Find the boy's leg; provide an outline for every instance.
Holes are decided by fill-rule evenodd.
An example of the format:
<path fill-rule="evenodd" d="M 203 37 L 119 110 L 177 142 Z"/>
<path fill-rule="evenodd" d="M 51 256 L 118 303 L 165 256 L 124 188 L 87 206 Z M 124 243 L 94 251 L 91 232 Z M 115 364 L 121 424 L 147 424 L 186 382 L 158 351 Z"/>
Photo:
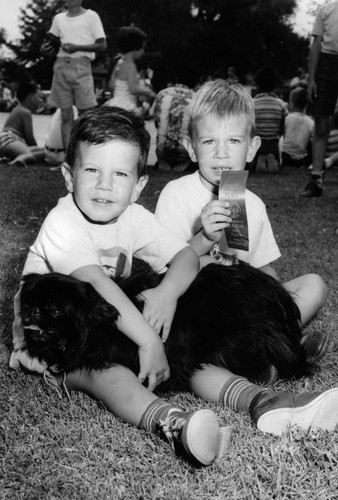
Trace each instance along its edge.
<path fill-rule="evenodd" d="M 325 283 L 319 275 L 315 274 L 307 274 L 284 283 L 283 284 L 284 288 L 292 295 L 300 311 L 301 317 L 301 325 L 303 326 L 310 321 L 310 320 L 325 303 L 327 296 L 327 288 Z"/>
<path fill-rule="evenodd" d="M 70 107 L 61 109 L 61 132 L 64 148 L 66 150 L 69 142 L 70 135 L 73 125 L 74 121 L 73 108 L 72 106 Z"/>
<path fill-rule="evenodd" d="M 66 385 L 69 390 L 80 390 L 101 401 L 107 409 L 119 417 L 124 421 L 149 431 L 159 433 L 169 441 L 175 451 L 182 453 L 204 465 L 209 465 L 222 454 L 224 445 L 223 436 L 219 428 L 216 415 L 211 410 L 201 410 L 194 412 L 186 412 L 179 408 L 173 406 L 164 400 L 159 398 L 140 383 L 135 374 L 125 367 L 119 365 L 103 370 L 80 370 L 67 375 Z"/>
<path fill-rule="evenodd" d="M 193 390 L 196 395 L 210 401 L 217 402 L 235 411 L 248 412 L 252 420 L 259 430 L 276 435 L 280 435 L 290 426 L 296 425 L 306 431 L 312 428 L 320 428 L 326 430 L 333 430 L 338 424 L 338 387 L 322 393 L 300 393 L 274 392 L 251 383 L 247 379 L 235 375 L 223 368 L 209 365 L 205 365 L 203 369 L 195 372 L 192 378 L 191 385 Z"/>

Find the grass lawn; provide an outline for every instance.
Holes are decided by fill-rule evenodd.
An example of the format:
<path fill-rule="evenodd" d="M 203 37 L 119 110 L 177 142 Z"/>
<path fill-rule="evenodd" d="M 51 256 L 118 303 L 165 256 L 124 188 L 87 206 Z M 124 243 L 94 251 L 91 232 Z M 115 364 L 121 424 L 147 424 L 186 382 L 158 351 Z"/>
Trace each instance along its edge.
<path fill-rule="evenodd" d="M 50 500 L 65 499 L 195 500 L 200 499 L 296 499 L 319 500 L 338 499 L 338 433 L 315 432 L 308 435 L 294 429 L 279 438 L 262 434 L 253 427 L 248 416 L 210 405 L 189 394 L 171 394 L 170 400 L 191 409 L 210 407 L 216 412 L 222 425 L 233 425 L 233 442 L 229 453 L 211 467 L 197 469 L 175 456 L 166 442 L 126 424 L 105 410 L 101 404 L 80 393 L 73 393 L 71 403 L 64 396 L 61 400 L 38 376 L 7 368 L 11 344 L 12 298 L 17 287 L 28 248 L 33 241 L 45 216 L 65 191 L 60 172 L 52 172 L 46 167 L 38 166 L 27 169 L 11 168 L 0 165 L 0 226 L 1 230 L 0 253 L 0 386 L 0 499 Z M 329 296 L 325 306 L 308 328 L 325 330 L 332 340 L 329 352 L 321 363 L 321 370 L 314 377 L 291 382 L 277 381 L 274 389 L 323 391 L 337 385 L 338 265 L 338 237 L 333 234 L 338 222 L 338 169 L 327 172 L 325 196 L 317 199 L 304 199 L 298 195 L 308 179 L 306 171 L 285 168 L 280 175 L 249 174 L 249 187 L 266 202 L 272 226 L 283 256 L 275 265 L 283 281 L 308 272 L 321 273 L 329 288 Z M 162 186 L 176 175 L 150 170 L 150 181 L 140 201 L 152 210 Z"/>

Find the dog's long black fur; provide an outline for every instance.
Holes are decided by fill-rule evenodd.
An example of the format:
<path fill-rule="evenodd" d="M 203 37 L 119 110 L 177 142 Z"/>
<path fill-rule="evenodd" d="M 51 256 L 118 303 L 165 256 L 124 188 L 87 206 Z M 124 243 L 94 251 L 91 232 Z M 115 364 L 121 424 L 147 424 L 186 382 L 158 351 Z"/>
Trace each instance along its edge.
<path fill-rule="evenodd" d="M 275 279 L 248 265 L 242 263 L 230 267 L 211 264 L 203 269 L 179 301 L 169 337 L 164 345 L 171 371 L 170 379 L 163 388 L 173 390 L 189 390 L 191 374 L 205 363 L 226 367 L 235 374 L 242 375 L 253 381 L 261 379 L 271 365 L 275 366 L 281 378 L 298 377 L 311 374 L 314 368 L 306 359 L 306 354 L 300 342 L 301 336 L 299 311 L 291 296 Z M 125 365 L 138 374 L 139 368 L 137 346 L 118 330 L 115 325 L 119 312 L 104 300 L 90 284 L 56 273 L 44 274 L 32 274 L 25 276 L 21 294 L 21 311 L 27 347 L 30 354 L 65 372 L 70 372 L 78 368 L 99 369 L 118 364 Z M 121 281 L 119 285 L 141 311 L 143 304 L 140 293 L 159 284 L 161 277 L 150 270 Z"/>

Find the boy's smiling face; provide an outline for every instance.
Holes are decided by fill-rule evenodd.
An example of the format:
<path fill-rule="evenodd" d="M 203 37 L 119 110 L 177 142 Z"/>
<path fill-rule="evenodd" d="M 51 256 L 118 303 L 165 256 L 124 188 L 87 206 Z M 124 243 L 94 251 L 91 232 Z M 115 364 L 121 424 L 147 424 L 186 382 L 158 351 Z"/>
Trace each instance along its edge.
<path fill-rule="evenodd" d="M 227 116 L 224 120 L 207 115 L 198 120 L 195 125 L 193 136 L 192 140 L 186 140 L 185 145 L 192 161 L 198 162 L 201 181 L 210 191 L 217 192 L 221 177 L 222 172 L 228 170 L 240 171 L 245 169 L 246 162 L 252 161 L 260 145 L 260 138 L 256 136 L 251 139 L 249 127 L 244 116 Z"/>
<path fill-rule="evenodd" d="M 63 165 L 63 173 L 68 191 L 72 193 L 79 209 L 92 223 L 105 224 L 114 223 L 130 204 L 136 201 L 147 181 L 146 177 L 138 178 L 137 170 L 140 153 L 137 146 L 122 140 L 112 140 L 108 142 L 96 145 L 79 142 L 76 160 L 72 170 L 68 165 Z"/>

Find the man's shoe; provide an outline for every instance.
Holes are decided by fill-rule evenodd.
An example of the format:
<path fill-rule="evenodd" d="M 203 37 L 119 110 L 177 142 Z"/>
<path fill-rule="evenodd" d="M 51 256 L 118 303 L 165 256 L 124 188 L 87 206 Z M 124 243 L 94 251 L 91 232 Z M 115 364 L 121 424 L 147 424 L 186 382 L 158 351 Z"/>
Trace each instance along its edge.
<path fill-rule="evenodd" d="M 304 191 L 300 193 L 302 195 L 300 196 L 309 197 L 318 197 L 322 195 L 323 191 L 324 190 L 313 181 L 310 181 L 307 185 Z"/>
<path fill-rule="evenodd" d="M 195 412 L 186 412 L 175 410 L 170 411 L 165 421 L 160 421 L 159 426 L 162 431 L 174 450 L 179 454 L 183 454 L 193 459 L 202 465 L 209 465 L 222 456 L 225 450 L 229 447 L 231 438 L 231 427 L 225 427 L 220 430 L 216 415 L 210 410 L 199 410 Z"/>
<path fill-rule="evenodd" d="M 307 355 L 307 359 L 311 362 L 318 363 L 324 356 L 327 352 L 329 347 L 330 341 L 330 337 L 327 335 L 316 331 L 314 332 L 310 332 L 302 337 L 301 342 L 305 350 Z"/>
<path fill-rule="evenodd" d="M 317 428 L 330 431 L 334 430 L 338 423 L 338 388 L 334 388 L 322 393 L 290 393 L 284 392 L 278 393 L 270 391 L 263 391 L 254 398 L 250 406 L 250 413 L 253 421 L 259 430 L 276 435 L 280 435 L 288 429 L 288 427 L 297 426 L 306 431 L 312 428 Z"/>

